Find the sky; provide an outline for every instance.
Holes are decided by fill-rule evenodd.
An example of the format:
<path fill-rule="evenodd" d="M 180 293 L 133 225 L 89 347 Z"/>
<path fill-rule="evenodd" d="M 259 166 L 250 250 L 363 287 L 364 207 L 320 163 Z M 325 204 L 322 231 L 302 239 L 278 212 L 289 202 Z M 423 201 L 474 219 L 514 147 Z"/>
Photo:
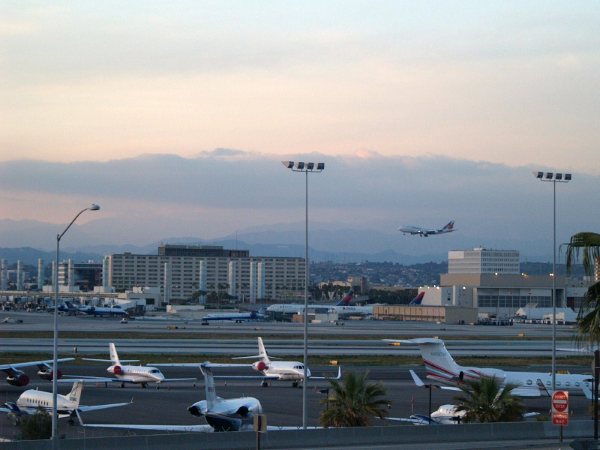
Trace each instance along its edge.
<path fill-rule="evenodd" d="M 439 197 L 439 192 L 470 198 L 481 183 L 481 173 L 493 172 L 512 177 L 538 169 L 574 172 L 573 192 L 598 189 L 600 128 L 600 4 L 596 1 L 275 1 L 176 1 L 80 2 L 5 1 L 0 4 L 0 174 L 0 220 L 32 220 L 61 224 L 89 202 L 104 200 L 102 217 L 124 222 L 156 228 L 155 234 L 172 235 L 183 232 L 168 219 L 181 216 L 192 231 L 211 237 L 240 228 L 295 221 L 304 202 L 295 203 L 302 180 L 291 181 L 279 167 L 275 179 L 287 187 L 262 189 L 261 171 L 283 159 L 319 158 L 345 171 L 341 187 L 330 187 L 336 175 L 319 174 L 327 192 L 319 220 L 351 227 L 377 223 L 380 229 L 405 220 L 444 221 L 447 215 L 463 216 L 479 230 L 489 227 L 488 221 L 469 210 L 476 205 L 456 205 Z M 481 189 L 480 207 L 487 207 L 500 191 Z M 206 166 L 217 181 L 210 185 L 193 176 L 193 167 L 206 176 Z M 592 201 L 574 196 L 569 204 L 583 213 Z M 568 228 L 599 225 L 577 217 Z M 551 197 L 550 189 L 525 183 L 524 189 L 536 189 Z M 396 168 L 399 176 L 380 176 L 380 169 Z M 407 188 L 400 177 L 418 182 L 422 189 Z M 97 220 L 88 214 L 81 223 Z M 209 211 L 210 218 L 194 218 Z M 259 172 L 244 172 L 245 165 Z"/>

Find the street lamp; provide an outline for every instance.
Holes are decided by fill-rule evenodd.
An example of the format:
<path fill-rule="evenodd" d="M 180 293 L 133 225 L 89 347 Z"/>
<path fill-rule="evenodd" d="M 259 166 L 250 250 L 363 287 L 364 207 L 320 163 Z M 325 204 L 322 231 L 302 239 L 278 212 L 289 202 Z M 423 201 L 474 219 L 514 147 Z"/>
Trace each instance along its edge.
<path fill-rule="evenodd" d="M 52 448 L 55 449 L 58 447 L 58 416 L 57 412 L 58 370 L 58 353 L 57 349 L 58 335 L 58 296 L 59 292 L 58 278 L 59 250 L 60 240 L 81 214 L 87 211 L 96 211 L 100 209 L 100 205 L 93 204 L 88 207 L 81 210 L 73 219 L 61 234 L 57 234 L 56 243 L 55 277 L 54 280 L 54 306 L 53 329 L 53 352 L 52 385 L 53 402 L 52 407 Z"/>
<path fill-rule="evenodd" d="M 307 410 L 306 406 L 307 400 L 307 379 L 308 351 L 307 339 L 308 331 L 307 321 L 308 297 L 309 271 L 308 244 L 308 173 L 319 173 L 324 171 L 325 163 L 304 162 L 282 161 L 282 163 L 286 168 L 296 172 L 301 172 L 305 173 L 305 278 L 303 322 L 304 326 L 303 339 L 304 350 L 303 361 L 303 387 L 302 402 L 303 416 L 302 421 L 303 429 L 307 429 Z"/>
<path fill-rule="evenodd" d="M 541 181 L 548 182 L 552 182 L 553 186 L 553 258 L 552 281 L 552 296 L 551 294 L 553 312 L 552 333 L 552 391 L 555 392 L 556 382 L 556 183 L 565 183 L 571 181 L 572 175 L 568 173 L 556 173 L 550 172 L 534 171 L 533 173 L 535 177 Z"/>

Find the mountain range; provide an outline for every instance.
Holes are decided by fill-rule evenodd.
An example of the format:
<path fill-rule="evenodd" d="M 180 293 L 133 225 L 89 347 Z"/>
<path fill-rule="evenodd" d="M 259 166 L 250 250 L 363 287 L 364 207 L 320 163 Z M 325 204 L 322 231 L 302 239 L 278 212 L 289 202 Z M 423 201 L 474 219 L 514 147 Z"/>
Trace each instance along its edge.
<path fill-rule="evenodd" d="M 368 261 L 377 262 L 394 262 L 408 265 L 429 262 L 445 261 L 449 250 L 482 247 L 520 250 L 518 241 L 491 239 L 486 242 L 471 241 L 458 232 L 446 235 L 423 238 L 415 236 L 405 236 L 395 230 L 388 233 L 366 229 L 336 229 L 330 224 L 311 224 L 309 231 L 309 258 L 313 261 L 354 262 Z M 80 225 L 75 224 L 61 242 L 61 258 L 72 258 L 78 261 L 94 260 L 99 261 L 106 254 L 128 252 L 140 254 L 155 254 L 162 243 L 179 244 L 218 245 L 233 249 L 248 249 L 253 256 L 305 256 L 304 224 L 279 224 L 240 231 L 235 234 L 212 239 L 191 236 L 177 237 L 167 237 L 147 243 L 110 243 L 110 230 L 120 225 L 105 219 Z M 0 257 L 13 263 L 19 260 L 34 265 L 39 257 L 47 261 L 55 258 L 56 232 L 64 227 L 60 225 L 34 221 L 0 220 Z M 521 251 L 523 261 L 549 261 L 552 257 L 541 253 Z M 548 247 L 546 242 L 528 242 L 527 249 Z M 97 232 L 100 227 L 105 232 L 103 236 Z"/>

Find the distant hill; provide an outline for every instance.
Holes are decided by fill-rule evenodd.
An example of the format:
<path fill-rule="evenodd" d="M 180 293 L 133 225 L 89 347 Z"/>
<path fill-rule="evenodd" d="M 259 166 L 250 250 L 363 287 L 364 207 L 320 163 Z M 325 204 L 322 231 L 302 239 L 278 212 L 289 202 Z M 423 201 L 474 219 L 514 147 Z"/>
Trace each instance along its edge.
<path fill-rule="evenodd" d="M 36 266 L 38 258 L 42 258 L 45 264 L 56 259 L 56 253 L 27 247 L 17 248 L 0 248 L 0 258 L 7 260 L 8 264 L 13 264 L 19 261 L 23 262 L 24 264 Z M 92 260 L 98 262 L 102 261 L 103 255 L 86 252 L 66 252 L 60 251 L 60 260 L 71 259 L 78 262 Z"/>

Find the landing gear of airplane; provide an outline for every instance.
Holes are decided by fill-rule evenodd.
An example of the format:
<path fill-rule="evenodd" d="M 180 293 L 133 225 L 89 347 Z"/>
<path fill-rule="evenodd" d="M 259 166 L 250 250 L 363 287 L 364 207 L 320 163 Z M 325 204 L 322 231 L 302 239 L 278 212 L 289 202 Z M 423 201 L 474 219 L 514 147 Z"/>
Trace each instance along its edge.
<path fill-rule="evenodd" d="M 146 382 L 142 382 L 141 385 L 143 389 L 146 389 L 147 388 L 147 384 Z"/>
<path fill-rule="evenodd" d="M 261 387 L 268 387 L 269 385 L 267 380 L 263 380 L 261 383 Z"/>
<path fill-rule="evenodd" d="M 121 383 L 121 388 L 124 388 L 125 387 L 125 383 Z"/>
<path fill-rule="evenodd" d="M 294 381 L 292 384 L 292 387 L 297 388 L 299 386 L 299 382 L 298 381 Z"/>

